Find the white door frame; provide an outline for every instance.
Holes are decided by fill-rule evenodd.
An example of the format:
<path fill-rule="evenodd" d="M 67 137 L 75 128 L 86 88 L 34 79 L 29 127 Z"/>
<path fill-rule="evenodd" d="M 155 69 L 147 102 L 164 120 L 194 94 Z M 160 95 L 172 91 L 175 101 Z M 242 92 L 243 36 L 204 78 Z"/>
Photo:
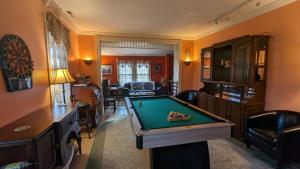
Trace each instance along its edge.
<path fill-rule="evenodd" d="M 97 81 L 99 86 L 101 86 L 102 79 L 101 68 L 102 62 L 101 64 L 102 59 L 101 52 L 101 47 L 104 46 L 118 47 L 119 46 L 131 48 L 153 48 L 172 49 L 174 54 L 173 65 L 173 80 L 179 82 L 179 91 L 181 91 L 181 87 L 182 65 L 182 61 L 181 63 L 182 58 L 181 54 L 182 44 L 182 40 L 172 39 L 152 39 L 146 38 L 124 37 L 102 36 L 97 36 L 96 38 L 97 52 Z"/>

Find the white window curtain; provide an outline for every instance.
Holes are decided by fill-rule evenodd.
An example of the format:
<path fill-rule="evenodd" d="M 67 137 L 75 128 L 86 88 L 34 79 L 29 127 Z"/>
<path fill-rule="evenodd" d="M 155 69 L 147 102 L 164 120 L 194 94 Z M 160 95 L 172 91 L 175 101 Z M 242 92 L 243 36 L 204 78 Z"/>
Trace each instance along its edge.
<path fill-rule="evenodd" d="M 48 32 L 50 51 L 50 57 L 51 67 L 52 69 L 65 68 L 67 67 L 67 51 L 63 43 L 57 44 L 54 40 L 51 34 L 49 33 Z"/>
<path fill-rule="evenodd" d="M 126 83 L 135 81 L 140 82 L 146 82 L 150 81 L 150 66 L 149 62 L 137 61 L 138 62 L 128 61 L 119 61 L 118 66 L 118 79 L 121 86 L 122 86 Z"/>
<path fill-rule="evenodd" d="M 150 81 L 150 64 L 147 62 L 137 62 L 136 65 L 136 81 L 139 82 L 146 82 Z"/>
<path fill-rule="evenodd" d="M 51 70 L 62 68 L 66 68 L 68 67 L 67 56 L 67 50 L 63 43 L 61 43 L 57 44 L 50 32 L 48 32 L 49 49 L 49 53 L 50 69 L 51 73 L 55 73 Z M 54 105 L 63 103 L 63 98 L 62 85 L 64 85 L 65 89 L 65 96 L 70 96 L 70 84 L 57 84 L 55 85 L 51 85 L 52 103 L 53 101 Z M 66 102 L 68 105 L 71 101 L 69 97 L 66 97 Z M 51 78 L 54 76 L 53 75 L 49 77 Z"/>
<path fill-rule="evenodd" d="M 120 63 L 119 61 L 118 71 L 119 77 L 118 75 L 120 85 L 123 86 L 125 83 L 133 81 L 133 64 L 131 63 L 126 63 L 125 61 L 121 61 Z"/>

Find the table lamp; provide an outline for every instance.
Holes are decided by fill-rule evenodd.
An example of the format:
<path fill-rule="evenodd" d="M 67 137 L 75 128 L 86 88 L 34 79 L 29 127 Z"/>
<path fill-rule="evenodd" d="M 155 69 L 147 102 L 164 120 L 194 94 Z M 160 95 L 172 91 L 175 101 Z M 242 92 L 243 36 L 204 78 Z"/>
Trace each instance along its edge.
<path fill-rule="evenodd" d="M 62 68 L 53 70 L 54 72 L 54 76 L 53 76 L 51 84 L 62 84 L 63 100 L 63 104 L 62 104 L 58 106 L 62 106 L 66 105 L 65 90 L 64 84 L 66 83 L 70 83 L 75 81 L 71 75 L 70 74 L 67 68 Z"/>

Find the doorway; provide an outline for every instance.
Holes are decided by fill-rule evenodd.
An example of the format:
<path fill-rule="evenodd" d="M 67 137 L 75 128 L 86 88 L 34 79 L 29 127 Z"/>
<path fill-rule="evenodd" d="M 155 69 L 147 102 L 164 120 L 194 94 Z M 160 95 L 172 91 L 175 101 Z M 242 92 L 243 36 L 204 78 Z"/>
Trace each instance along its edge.
<path fill-rule="evenodd" d="M 115 37 L 99 36 L 97 40 L 98 52 L 97 62 L 98 72 L 98 82 L 100 85 L 103 79 L 107 79 L 111 81 L 111 83 L 120 83 L 122 84 L 127 81 L 143 81 L 141 80 L 160 81 L 163 77 L 171 81 L 180 81 L 180 50 L 181 40 L 155 39 L 133 38 Z M 130 72 L 127 74 L 122 74 L 118 71 L 122 69 Z M 129 69 L 123 69 L 126 65 Z M 145 69 L 141 69 L 142 65 Z M 146 79 L 148 75 L 149 79 Z M 128 67 L 132 67 L 131 69 Z M 180 85 L 179 88 L 180 91 Z"/>

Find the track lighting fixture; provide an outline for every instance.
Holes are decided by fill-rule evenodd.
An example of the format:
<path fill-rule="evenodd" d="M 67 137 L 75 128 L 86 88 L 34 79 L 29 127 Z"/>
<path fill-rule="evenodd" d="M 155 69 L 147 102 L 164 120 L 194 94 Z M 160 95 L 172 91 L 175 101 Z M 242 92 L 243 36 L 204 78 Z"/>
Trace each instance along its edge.
<path fill-rule="evenodd" d="M 220 15 L 212 21 L 215 25 L 217 25 L 221 22 L 219 21 L 229 21 L 230 19 L 229 15 L 230 16 L 233 13 L 237 11 L 243 7 L 249 5 L 251 3 L 255 2 L 256 7 L 262 6 L 261 5 L 261 0 L 245 0 L 241 2 L 241 3 L 230 10 Z"/>

